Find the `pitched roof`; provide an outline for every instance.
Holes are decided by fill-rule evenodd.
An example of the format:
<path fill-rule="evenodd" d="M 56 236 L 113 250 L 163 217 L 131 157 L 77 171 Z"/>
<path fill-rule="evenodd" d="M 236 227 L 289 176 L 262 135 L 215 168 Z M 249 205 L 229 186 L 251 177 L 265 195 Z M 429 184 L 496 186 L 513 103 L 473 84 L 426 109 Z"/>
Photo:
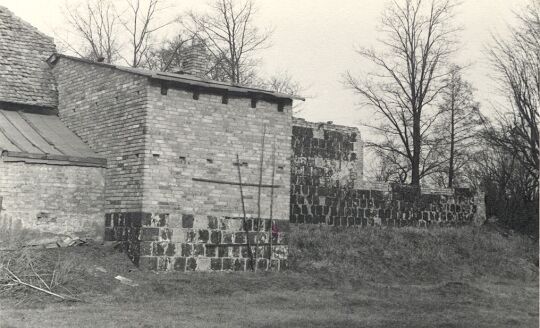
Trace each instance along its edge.
<path fill-rule="evenodd" d="M 53 65 L 61 58 L 65 58 L 94 65 L 102 66 L 116 69 L 125 72 L 138 75 L 145 76 L 151 79 L 159 80 L 172 83 L 177 83 L 197 87 L 209 89 L 219 90 L 248 95 L 250 94 L 274 98 L 283 99 L 300 100 L 304 101 L 305 98 L 295 95 L 291 95 L 258 88 L 245 86 L 237 84 L 206 79 L 201 78 L 193 75 L 164 72 L 139 68 L 135 68 L 97 62 L 86 59 L 60 54 L 54 54 L 46 61 Z"/>
<path fill-rule="evenodd" d="M 17 17 L 5 7 L 0 6 L 0 101 L 44 107 L 57 107 L 57 96 L 56 89 L 52 74 L 45 60 L 56 50 L 52 38 L 41 33 L 35 28 Z"/>
<path fill-rule="evenodd" d="M 4 157 L 4 161 L 21 161 L 37 163 L 80 165 L 85 166 L 105 166 L 105 160 L 94 152 L 80 139 L 63 124 L 57 116 L 6 110 L 0 109 L 0 153 Z"/>

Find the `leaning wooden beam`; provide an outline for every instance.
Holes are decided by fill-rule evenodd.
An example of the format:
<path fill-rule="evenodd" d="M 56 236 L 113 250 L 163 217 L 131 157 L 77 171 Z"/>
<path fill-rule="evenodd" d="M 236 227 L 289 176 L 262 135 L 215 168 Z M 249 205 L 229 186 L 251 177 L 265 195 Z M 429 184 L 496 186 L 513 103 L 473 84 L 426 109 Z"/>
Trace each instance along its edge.
<path fill-rule="evenodd" d="M 219 184 L 236 185 L 241 185 L 237 182 L 232 182 L 228 181 L 216 180 L 200 178 L 192 178 L 193 181 L 203 182 Z M 263 184 L 262 183 L 261 188 L 280 188 L 283 186 L 279 185 L 273 185 Z M 260 185 L 258 184 L 246 183 L 242 183 L 241 186 L 250 187 L 257 187 Z M 234 164 L 237 165 L 237 163 Z"/>
<path fill-rule="evenodd" d="M 239 181 L 241 201 L 243 214 L 243 224 L 244 230 L 246 234 L 246 239 L 248 247 L 248 255 L 250 258 L 250 266 L 252 271 L 254 270 L 253 261 L 253 256 L 250 243 L 249 240 L 249 233 L 246 222 L 246 215 L 244 199 L 242 185 L 242 180 L 241 176 L 240 163 L 238 154 L 236 154 L 236 158 L 237 160 L 236 162 L 238 171 L 238 175 Z"/>
<path fill-rule="evenodd" d="M 266 133 L 266 126 L 267 125 L 263 124 L 263 130 L 261 144 L 261 153 L 259 167 L 259 181 L 258 186 L 257 209 L 257 216 L 256 220 L 257 224 L 256 230 L 257 232 L 256 237 L 255 260 L 255 265 L 258 257 L 259 243 L 259 239 L 261 210 L 261 194 L 263 174 L 264 156 L 265 139 Z M 255 266 L 255 270 L 257 269 Z"/>
<path fill-rule="evenodd" d="M 273 238 L 272 234 L 273 230 L 273 211 L 274 193 L 274 189 L 271 189 L 270 202 L 270 209 L 269 216 L 270 220 L 269 239 L 270 248 L 268 253 L 268 257 L 269 263 L 270 263 L 272 255 L 272 248 Z M 276 148 L 275 139 L 274 137 L 272 148 L 272 169 L 271 184 L 273 185 L 275 180 L 276 160 Z"/>

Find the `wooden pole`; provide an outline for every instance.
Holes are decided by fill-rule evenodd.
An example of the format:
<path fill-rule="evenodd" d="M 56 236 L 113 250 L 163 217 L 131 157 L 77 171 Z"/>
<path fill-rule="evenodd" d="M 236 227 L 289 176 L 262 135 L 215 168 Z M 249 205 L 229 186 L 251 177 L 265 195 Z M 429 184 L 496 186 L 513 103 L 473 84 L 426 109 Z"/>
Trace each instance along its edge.
<path fill-rule="evenodd" d="M 265 140 L 266 130 L 266 126 L 267 125 L 263 124 L 263 130 L 261 144 L 261 153 L 259 167 L 258 195 L 257 202 L 257 220 L 256 218 L 257 225 L 257 229 L 255 255 L 255 263 L 258 259 L 259 239 L 260 226 L 261 216 L 261 198 L 262 180 L 263 176 L 264 154 Z M 256 265 L 254 270 L 257 270 Z"/>
<path fill-rule="evenodd" d="M 270 222 L 269 239 L 269 243 L 270 245 L 268 258 L 269 262 L 271 261 L 272 253 L 272 248 L 273 242 L 272 238 L 273 226 L 273 211 L 274 191 L 272 187 L 271 191 L 270 200 Z M 275 137 L 274 137 L 272 149 L 272 169 L 271 184 L 273 185 L 275 180 L 276 158 L 276 152 Z"/>
<path fill-rule="evenodd" d="M 250 267 L 253 272 L 254 267 L 253 264 L 253 256 L 250 243 L 249 240 L 249 232 L 247 228 L 246 219 L 246 215 L 244 199 L 243 195 L 242 180 L 241 176 L 240 163 L 238 154 L 236 154 L 236 159 L 237 159 L 236 163 L 238 171 L 239 184 L 240 188 L 240 193 L 242 206 L 243 216 L 243 224 L 244 230 L 246 234 L 246 242 L 248 249 L 248 255 L 250 258 Z"/>

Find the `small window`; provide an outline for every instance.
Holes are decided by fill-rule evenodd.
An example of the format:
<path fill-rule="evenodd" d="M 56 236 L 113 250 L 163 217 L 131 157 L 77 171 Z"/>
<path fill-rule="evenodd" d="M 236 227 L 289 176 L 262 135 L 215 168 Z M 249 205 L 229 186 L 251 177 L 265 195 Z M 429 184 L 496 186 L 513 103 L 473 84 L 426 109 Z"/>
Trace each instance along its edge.
<path fill-rule="evenodd" d="M 156 153 L 152 154 L 153 158 L 157 159 L 158 158 L 161 156 L 158 154 L 154 154 Z"/>
<path fill-rule="evenodd" d="M 256 108 L 257 104 L 257 99 L 253 98 L 251 100 L 251 108 Z"/>
<path fill-rule="evenodd" d="M 195 100 L 199 100 L 200 93 L 199 90 L 194 90 L 193 93 L 193 99 Z"/>
<path fill-rule="evenodd" d="M 222 94 L 222 104 L 227 104 L 229 103 L 229 99 L 228 94 L 224 94 L 223 96 Z"/>
<path fill-rule="evenodd" d="M 213 159 L 206 159 L 206 162 L 209 164 L 213 164 Z"/>
<path fill-rule="evenodd" d="M 186 164 L 187 160 L 186 162 L 186 157 L 182 156 L 180 156 L 179 159 L 180 164 Z"/>
<path fill-rule="evenodd" d="M 283 112 L 284 110 L 284 104 L 282 103 L 278 103 L 278 112 Z"/>

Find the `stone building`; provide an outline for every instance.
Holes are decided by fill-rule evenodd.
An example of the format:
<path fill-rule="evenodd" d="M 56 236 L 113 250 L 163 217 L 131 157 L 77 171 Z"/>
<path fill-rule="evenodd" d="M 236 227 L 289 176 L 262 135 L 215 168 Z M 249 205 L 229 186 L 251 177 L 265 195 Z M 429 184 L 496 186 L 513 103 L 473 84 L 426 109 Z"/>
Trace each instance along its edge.
<path fill-rule="evenodd" d="M 19 243 L 34 243 L 44 239 L 56 240 L 60 236 L 75 236 L 89 238 L 103 238 L 103 196 L 105 159 L 93 151 L 62 123 L 57 114 L 58 95 L 52 74 L 45 60 L 56 50 L 52 39 L 44 35 L 28 24 L 15 17 L 5 7 L 0 7 L 0 248 Z"/>

